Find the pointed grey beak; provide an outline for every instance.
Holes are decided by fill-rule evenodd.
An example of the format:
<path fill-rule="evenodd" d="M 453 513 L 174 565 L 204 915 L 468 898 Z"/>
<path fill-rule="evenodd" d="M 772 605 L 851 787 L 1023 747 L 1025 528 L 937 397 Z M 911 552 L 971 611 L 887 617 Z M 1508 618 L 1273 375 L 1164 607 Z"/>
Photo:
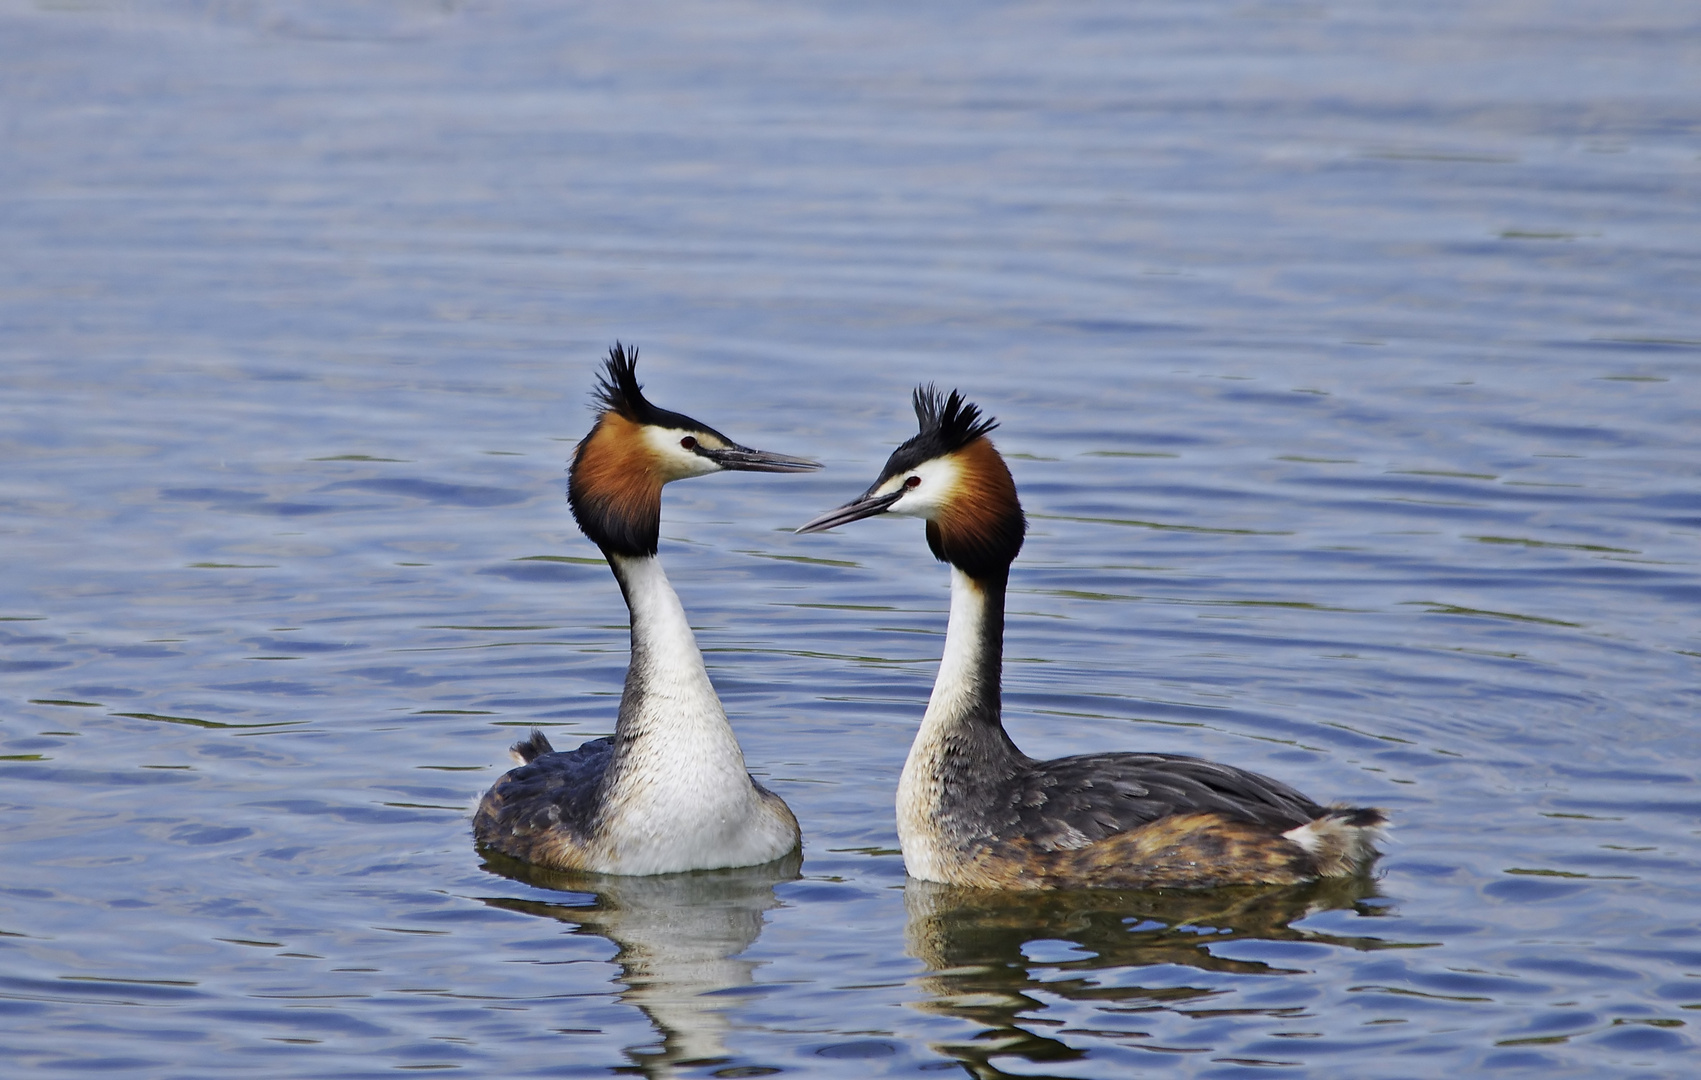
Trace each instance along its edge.
<path fill-rule="evenodd" d="M 851 502 L 817 517 L 795 530 L 799 534 L 818 532 L 883 513 L 906 492 L 901 486 L 897 491 L 885 495 L 875 496 L 866 494 Z"/>
<path fill-rule="evenodd" d="M 733 445 L 723 449 L 711 449 L 698 445 L 696 452 L 708 458 L 727 470 L 779 473 L 809 472 L 821 468 L 820 463 L 805 459 Z"/>

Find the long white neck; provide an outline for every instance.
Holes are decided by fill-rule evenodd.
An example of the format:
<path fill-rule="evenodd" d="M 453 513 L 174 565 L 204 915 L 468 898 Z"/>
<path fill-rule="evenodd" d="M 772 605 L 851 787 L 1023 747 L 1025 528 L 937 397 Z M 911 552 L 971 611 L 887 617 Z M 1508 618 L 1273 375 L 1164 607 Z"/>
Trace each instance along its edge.
<path fill-rule="evenodd" d="M 898 788 L 898 832 L 910 875 L 927 880 L 945 880 L 943 868 L 950 847 L 968 839 L 974 822 L 984 819 L 978 802 L 1026 760 L 1004 732 L 1001 722 L 1001 681 L 1005 580 L 974 579 L 953 565 L 950 613 L 943 655 L 929 704 L 907 759 Z"/>
<path fill-rule="evenodd" d="M 631 627 L 631 657 L 616 728 L 617 754 L 633 759 L 622 763 L 626 768 L 686 764 L 693 770 L 729 770 L 742 779 L 746 773 L 743 755 L 708 676 L 703 659 L 681 603 L 657 557 L 608 555 L 629 607 Z"/>
<path fill-rule="evenodd" d="M 917 741 L 932 741 L 974 716 L 997 724 L 1001 716 L 1001 673 L 1004 588 L 990 588 L 953 566 L 951 570 L 951 601 L 945 645 L 935 684 Z"/>

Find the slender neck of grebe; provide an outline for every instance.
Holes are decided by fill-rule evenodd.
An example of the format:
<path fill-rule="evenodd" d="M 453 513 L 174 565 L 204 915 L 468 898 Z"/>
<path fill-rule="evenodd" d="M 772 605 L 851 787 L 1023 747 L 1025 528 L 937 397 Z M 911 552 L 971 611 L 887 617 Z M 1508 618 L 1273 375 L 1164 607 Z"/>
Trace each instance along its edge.
<path fill-rule="evenodd" d="M 616 727 L 615 769 L 641 768 L 665 784 L 670 770 L 682 767 L 699 774 L 721 771 L 740 778 L 745 776 L 744 758 L 711 682 L 682 605 L 658 559 L 654 555 L 633 556 L 604 551 L 630 610 L 631 656 Z"/>
<path fill-rule="evenodd" d="M 908 873 L 923 880 L 949 881 L 956 850 L 982 833 L 990 814 L 1007 795 L 1007 784 L 1028 762 L 1002 728 L 1000 694 L 1003 611 L 1007 572 L 976 578 L 953 566 L 950 614 L 944 651 L 932 696 L 905 763 L 897 789 L 897 828 Z"/>
<path fill-rule="evenodd" d="M 952 565 L 951 606 L 944 650 L 934 688 L 917 739 L 917 747 L 932 744 L 940 754 L 967 753 L 983 766 L 1008 758 L 1022 758 L 1003 730 L 1001 719 L 1001 679 L 1007 567 L 995 574 L 975 578 Z"/>

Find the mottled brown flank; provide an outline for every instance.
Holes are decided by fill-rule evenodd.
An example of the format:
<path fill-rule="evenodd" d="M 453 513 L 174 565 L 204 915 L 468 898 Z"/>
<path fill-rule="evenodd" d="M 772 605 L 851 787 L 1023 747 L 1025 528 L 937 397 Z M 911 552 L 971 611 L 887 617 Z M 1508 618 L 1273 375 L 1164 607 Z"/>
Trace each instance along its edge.
<path fill-rule="evenodd" d="M 954 453 L 958 470 L 957 486 L 928 523 L 928 539 L 936 555 L 976 577 L 1007 569 L 1021 548 L 1025 524 L 1014 480 L 1006 464 L 989 439 L 982 436 Z"/>
<path fill-rule="evenodd" d="M 1172 815 L 1074 850 L 1048 850 L 1025 840 L 997 841 L 968 854 L 953 875 L 952 884 L 1008 889 L 1210 887 L 1233 884 L 1293 884 L 1317 877 L 1315 862 L 1303 848 L 1266 827 L 1210 813 Z"/>
<path fill-rule="evenodd" d="M 602 414 L 592 432 L 585 438 L 575 453 L 570 483 L 576 509 L 603 522 L 659 522 L 663 479 L 654 453 L 643 438 L 640 425 L 615 411 Z"/>
<path fill-rule="evenodd" d="M 502 794 L 503 784 L 499 781 L 482 799 L 474 818 L 473 828 L 476 841 L 480 845 L 525 862 L 561 870 L 582 870 L 587 868 L 594 854 L 586 840 L 556 823 L 547 827 L 517 823 L 504 827 L 502 822 L 505 810 Z"/>

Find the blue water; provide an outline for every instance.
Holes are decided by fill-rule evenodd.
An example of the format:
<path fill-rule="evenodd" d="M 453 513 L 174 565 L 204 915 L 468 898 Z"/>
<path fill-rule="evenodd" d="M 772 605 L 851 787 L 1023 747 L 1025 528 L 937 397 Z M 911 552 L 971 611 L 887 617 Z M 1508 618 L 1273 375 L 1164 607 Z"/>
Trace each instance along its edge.
<path fill-rule="evenodd" d="M 1297 2 L 1039 6 L 258 3 L 7 3 L 0 21 L 0 1050 L 25 1075 L 358 1077 L 453 1069 L 475 1076 L 671 1076 L 1689 1076 L 1701 1021 L 1698 550 L 1701 533 L 1701 20 L 1679 2 L 1327 6 Z M 1134 748 L 1199 754 L 1275 775 L 1319 798 L 1388 807 L 1397 829 L 1372 881 L 1282 890 L 1004 897 L 907 882 L 892 825 L 891 796 L 941 649 L 948 585 L 913 522 L 877 521 L 804 538 L 789 529 L 861 491 L 913 426 L 906 395 L 919 380 L 960 388 L 995 416 L 1032 524 L 1011 588 L 1005 715 L 1015 741 L 1036 756 Z M 815 476 L 722 475 L 668 489 L 661 546 L 754 772 L 796 810 L 807 839 L 801 866 L 652 879 L 582 879 L 485 864 L 470 843 L 469 808 L 532 725 L 563 746 L 610 731 L 626 657 L 620 594 L 563 504 L 564 461 L 587 426 L 594 364 L 615 339 L 638 343 L 651 395 L 751 445 L 825 461 Z"/>

